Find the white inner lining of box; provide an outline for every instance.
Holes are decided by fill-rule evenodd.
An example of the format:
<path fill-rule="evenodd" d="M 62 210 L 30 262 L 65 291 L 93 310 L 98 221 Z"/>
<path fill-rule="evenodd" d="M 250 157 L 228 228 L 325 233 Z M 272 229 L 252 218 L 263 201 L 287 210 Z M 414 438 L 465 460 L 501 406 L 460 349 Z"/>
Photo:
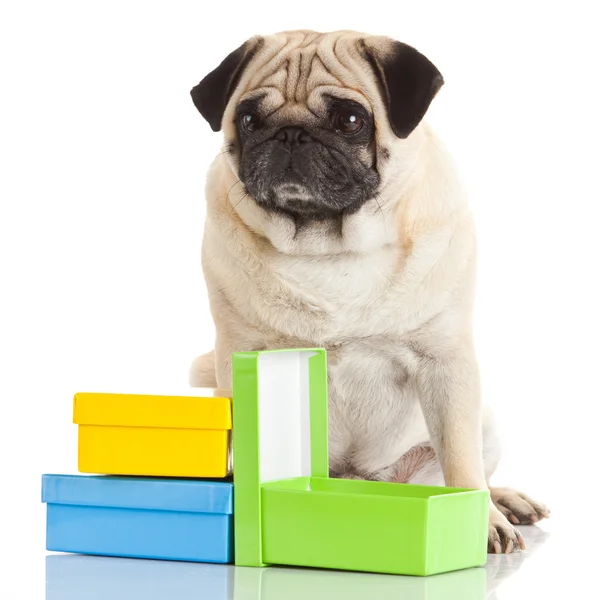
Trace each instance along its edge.
<path fill-rule="evenodd" d="M 262 353 L 258 358 L 259 464 L 260 481 L 264 482 L 311 475 L 310 397 L 309 360 L 316 353 L 309 351 Z"/>

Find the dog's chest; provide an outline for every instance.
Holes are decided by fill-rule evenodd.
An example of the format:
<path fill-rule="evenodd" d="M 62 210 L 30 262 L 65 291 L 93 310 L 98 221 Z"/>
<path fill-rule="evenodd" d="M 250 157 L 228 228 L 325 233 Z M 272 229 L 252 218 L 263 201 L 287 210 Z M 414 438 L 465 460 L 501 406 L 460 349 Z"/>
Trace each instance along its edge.
<path fill-rule="evenodd" d="M 346 255 L 311 258 L 280 257 L 275 262 L 276 280 L 294 305 L 299 299 L 304 302 L 304 309 L 296 313 L 308 338 L 317 341 L 336 341 L 347 338 L 390 333 L 397 329 L 402 319 L 402 311 L 396 291 L 399 267 L 396 249 L 390 246 L 375 253 L 367 255 Z"/>

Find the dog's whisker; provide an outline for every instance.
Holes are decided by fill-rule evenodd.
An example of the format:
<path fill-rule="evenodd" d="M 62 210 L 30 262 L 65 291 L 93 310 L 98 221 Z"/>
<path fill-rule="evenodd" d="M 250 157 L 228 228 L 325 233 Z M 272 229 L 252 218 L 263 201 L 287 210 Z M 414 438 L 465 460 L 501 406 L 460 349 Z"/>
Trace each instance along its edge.
<path fill-rule="evenodd" d="M 239 178 L 230 188 L 227 193 L 226 198 L 228 201 L 230 195 L 232 191 L 235 186 L 241 183 L 241 181 Z"/>
<path fill-rule="evenodd" d="M 242 197 L 232 208 L 230 212 L 229 217 L 230 218 L 232 217 L 233 213 L 242 201 L 249 197 L 247 191 Z"/>
<path fill-rule="evenodd" d="M 380 197 L 380 193 L 376 193 L 374 197 L 375 200 L 377 204 L 378 208 L 383 220 L 384 226 L 384 232 L 387 239 L 387 222 L 385 216 L 385 214 L 379 201 Z"/>

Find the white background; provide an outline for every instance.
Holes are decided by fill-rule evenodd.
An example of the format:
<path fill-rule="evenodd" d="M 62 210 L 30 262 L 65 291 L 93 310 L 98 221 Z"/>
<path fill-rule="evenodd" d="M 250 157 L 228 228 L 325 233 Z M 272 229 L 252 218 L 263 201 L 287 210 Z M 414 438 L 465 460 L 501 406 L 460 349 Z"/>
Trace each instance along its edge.
<path fill-rule="evenodd" d="M 200 270 L 200 248 L 204 213 L 203 184 L 205 171 L 221 142 L 192 106 L 188 90 L 251 34 L 303 27 L 324 30 L 348 28 L 389 35 L 416 46 L 438 65 L 447 80 L 427 118 L 454 152 L 469 186 L 480 237 L 480 277 L 476 318 L 477 343 L 486 400 L 496 407 L 507 447 L 498 481 L 518 486 L 547 501 L 563 525 L 594 516 L 597 467 L 599 288 L 599 141 L 598 37 L 592 2 L 443 2 L 407 1 L 191 2 L 77 1 L 3 2 L 0 11 L 0 344 L 0 457 L 2 473 L 0 547 L 3 567 L 16 557 L 33 556 L 32 573 L 21 581 L 43 597 L 44 513 L 39 501 L 42 472 L 76 472 L 76 428 L 71 423 L 72 394 L 79 390 L 151 389 L 186 385 L 189 363 L 196 354 L 212 347 L 213 331 Z"/>

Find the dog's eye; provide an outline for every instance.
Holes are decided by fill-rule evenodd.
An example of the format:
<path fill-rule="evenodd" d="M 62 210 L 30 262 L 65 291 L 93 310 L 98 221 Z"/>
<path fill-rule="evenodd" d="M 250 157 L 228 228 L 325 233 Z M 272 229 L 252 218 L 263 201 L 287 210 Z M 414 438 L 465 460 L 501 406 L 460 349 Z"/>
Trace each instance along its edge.
<path fill-rule="evenodd" d="M 364 125 L 364 120 L 357 114 L 349 110 L 341 110 L 335 112 L 332 116 L 332 124 L 334 129 L 339 132 L 346 134 L 352 134 L 356 133 L 362 129 Z"/>
<path fill-rule="evenodd" d="M 242 127 L 246 132 L 251 133 L 255 131 L 260 125 L 260 121 L 256 114 L 247 113 L 241 116 L 241 123 Z"/>

